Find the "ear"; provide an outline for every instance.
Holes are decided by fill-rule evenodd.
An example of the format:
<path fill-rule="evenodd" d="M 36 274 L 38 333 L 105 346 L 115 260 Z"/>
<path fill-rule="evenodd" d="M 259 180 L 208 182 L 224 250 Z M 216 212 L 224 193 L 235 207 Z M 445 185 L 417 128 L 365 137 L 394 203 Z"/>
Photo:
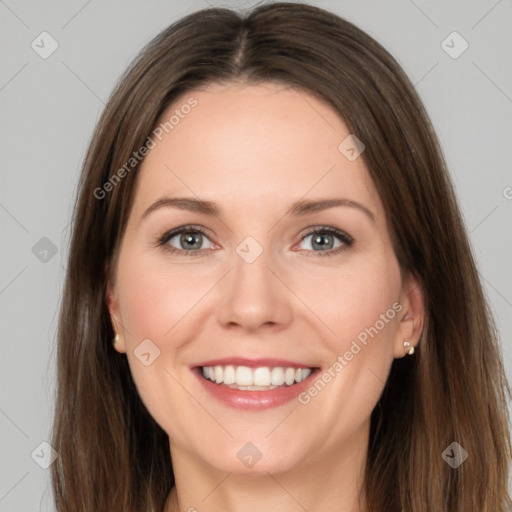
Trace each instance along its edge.
<path fill-rule="evenodd" d="M 118 341 L 113 341 L 113 345 L 116 350 L 121 353 L 126 353 L 124 330 L 120 318 L 120 310 L 117 295 L 116 287 L 111 278 L 109 277 L 107 281 L 106 294 L 106 299 L 111 319 L 112 326 L 115 334 L 118 334 Z"/>
<path fill-rule="evenodd" d="M 399 303 L 403 306 L 400 312 L 400 320 L 396 331 L 394 345 L 394 354 L 395 358 L 400 358 L 405 356 L 404 341 L 409 342 L 410 346 L 417 347 L 422 333 L 425 320 L 425 312 L 423 291 L 417 279 L 410 275 L 404 280 Z"/>

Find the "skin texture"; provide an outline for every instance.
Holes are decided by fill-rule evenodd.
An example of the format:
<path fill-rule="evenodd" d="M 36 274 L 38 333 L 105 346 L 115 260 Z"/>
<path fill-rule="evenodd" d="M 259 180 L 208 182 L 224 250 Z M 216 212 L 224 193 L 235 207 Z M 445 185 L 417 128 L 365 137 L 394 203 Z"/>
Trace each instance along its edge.
<path fill-rule="evenodd" d="M 143 162 L 132 210 L 107 294 L 113 326 L 120 337 L 114 348 L 127 356 L 138 391 L 150 413 L 169 436 L 176 483 L 165 510 L 230 511 L 285 511 L 365 510 L 364 497 L 358 498 L 368 445 L 370 415 L 383 390 L 393 358 L 404 357 L 404 340 L 416 346 L 423 326 L 423 301 L 420 289 L 411 277 L 403 279 L 392 246 L 383 207 L 361 157 L 351 163 L 337 148 L 350 132 L 333 108 L 304 92 L 269 83 L 260 85 L 230 84 L 189 92 L 170 106 L 163 119 L 193 96 L 198 105 L 153 148 Z M 200 361 L 231 356 L 284 358 L 327 369 L 351 347 L 351 343 L 366 328 L 372 326 L 397 302 L 403 307 L 306 406 L 295 400 L 269 410 L 256 412 L 233 409 L 212 399 L 189 368 Z M 168 230 L 192 223 L 205 229 L 201 255 L 180 256 L 164 250 L 157 241 Z M 168 207 L 158 208 L 141 220 L 144 211 L 163 196 L 199 198 L 216 202 L 222 212 L 220 217 Z M 300 216 L 285 215 L 293 201 L 342 197 L 359 203 L 372 212 L 374 221 L 358 208 L 337 207 Z M 326 255 L 344 244 L 335 235 L 325 234 L 334 249 L 315 247 L 311 228 L 331 226 L 349 234 L 355 241 L 338 254 Z M 144 339 L 149 339 L 160 349 L 160 356 L 149 366 L 142 365 L 133 352 Z M 250 264 L 237 254 L 236 247 L 249 235 L 263 248 L 263 253 Z M 251 469 L 244 466 L 235 454 L 250 440 L 263 455 Z M 178 235 L 166 243 L 187 252 Z"/>

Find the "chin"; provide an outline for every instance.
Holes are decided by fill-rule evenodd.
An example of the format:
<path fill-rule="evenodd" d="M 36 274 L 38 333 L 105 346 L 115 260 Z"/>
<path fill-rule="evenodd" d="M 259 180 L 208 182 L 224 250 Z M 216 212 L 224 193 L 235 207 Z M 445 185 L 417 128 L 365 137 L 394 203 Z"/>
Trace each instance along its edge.
<path fill-rule="evenodd" d="M 282 453 L 282 446 L 272 446 L 267 441 L 266 446 L 262 441 L 258 448 L 257 443 L 246 442 L 244 443 L 235 443 L 236 447 L 230 449 L 225 451 L 225 456 L 223 456 L 221 451 L 207 454 L 203 459 L 210 465 L 220 472 L 244 475 L 267 475 L 268 473 L 275 474 L 286 472 L 296 467 L 302 458 L 299 454 L 291 453 Z"/>

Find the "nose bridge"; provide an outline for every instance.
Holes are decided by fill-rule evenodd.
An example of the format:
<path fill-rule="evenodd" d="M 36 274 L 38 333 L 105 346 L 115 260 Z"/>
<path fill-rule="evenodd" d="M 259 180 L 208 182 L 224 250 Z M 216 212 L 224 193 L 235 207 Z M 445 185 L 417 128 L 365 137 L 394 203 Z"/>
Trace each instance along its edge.
<path fill-rule="evenodd" d="M 268 293 L 272 287 L 272 283 L 269 282 L 272 275 L 268 268 L 271 264 L 270 250 L 262 246 L 252 237 L 248 237 L 238 245 L 235 251 L 237 256 L 233 258 L 234 272 L 233 278 L 235 287 L 241 289 L 237 291 L 250 292 L 249 295 L 254 295 L 261 292 Z"/>
<path fill-rule="evenodd" d="M 253 330 L 266 323 L 277 324 L 284 324 L 290 321 L 291 315 L 291 306 L 285 288 L 274 275 L 268 267 L 273 268 L 276 262 L 272 261 L 272 251 L 261 244 L 252 236 L 247 236 L 235 249 L 233 256 L 233 270 L 226 286 L 219 310 L 219 321 L 225 324 L 235 323 L 248 329 Z"/>

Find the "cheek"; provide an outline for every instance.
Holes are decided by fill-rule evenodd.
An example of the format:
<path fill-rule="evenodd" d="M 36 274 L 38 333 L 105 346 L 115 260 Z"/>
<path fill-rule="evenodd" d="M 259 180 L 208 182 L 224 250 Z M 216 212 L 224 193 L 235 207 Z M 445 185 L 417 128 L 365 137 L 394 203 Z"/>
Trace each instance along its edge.
<path fill-rule="evenodd" d="M 337 417 L 336 435 L 359 428 L 361 422 L 369 417 L 383 390 L 393 359 L 393 348 L 401 305 L 398 301 L 401 284 L 400 270 L 395 260 L 387 256 L 370 263 L 351 267 L 350 271 L 338 273 L 325 280 L 322 292 L 316 294 L 317 304 L 322 305 L 319 309 L 319 315 L 334 333 L 324 338 L 331 357 L 319 378 L 322 382 L 312 386 L 303 397 L 302 403 L 311 405 L 312 414 L 327 423 Z"/>
<path fill-rule="evenodd" d="M 329 328 L 330 334 L 327 338 L 334 351 L 347 350 L 352 340 L 359 338 L 364 341 L 365 336 L 377 339 L 392 337 L 397 323 L 397 307 L 396 303 L 400 295 L 401 280 L 399 267 L 393 258 L 382 257 L 377 261 L 350 267 L 321 276 L 315 287 L 309 287 L 308 300 L 317 316 L 322 319 Z"/>
<path fill-rule="evenodd" d="M 129 338 L 146 338 L 159 340 L 165 337 L 198 303 L 209 287 L 208 282 L 186 265 L 165 266 L 149 258 L 140 258 L 132 257 L 124 261 L 124 265 L 119 267 L 119 294 L 121 301 L 121 312 Z"/>
<path fill-rule="evenodd" d="M 208 289 L 208 284 L 193 272 L 184 269 L 185 265 L 172 269 L 168 264 L 165 268 L 154 258 L 138 254 L 135 250 L 128 256 L 128 250 L 119 262 L 118 271 L 118 291 L 122 321 L 125 329 L 126 354 L 134 381 L 141 399 L 152 416 L 163 429 L 172 433 L 174 427 L 169 424 L 169 419 L 178 417 L 183 407 L 193 410 L 197 405 L 178 383 L 179 376 L 176 372 L 175 363 L 180 348 L 192 331 L 187 331 L 187 314 L 193 313 L 193 308 Z M 140 355 L 142 346 L 146 347 L 144 351 L 149 353 L 149 364 L 145 365 Z M 186 336 L 182 335 L 185 328 Z"/>
<path fill-rule="evenodd" d="M 194 320 L 196 315 L 201 313 L 201 300 L 218 280 L 206 267 L 204 271 L 198 271 L 198 265 L 185 263 L 177 265 L 169 265 L 164 258 L 138 254 L 135 250 L 126 252 L 120 260 L 118 268 L 118 288 L 121 316 L 125 330 L 126 353 L 137 388 L 142 399 L 156 419 L 167 416 L 162 412 L 161 404 L 167 403 L 171 408 L 176 401 L 169 401 L 170 396 L 179 397 L 178 402 L 183 404 L 191 399 L 171 377 L 182 360 L 182 348 L 200 332 L 201 324 Z M 151 360 L 157 354 L 150 366 L 144 366 L 137 355 L 149 351 Z M 165 411 L 172 417 L 173 411 Z M 149 348 L 141 350 L 143 346 Z"/>

